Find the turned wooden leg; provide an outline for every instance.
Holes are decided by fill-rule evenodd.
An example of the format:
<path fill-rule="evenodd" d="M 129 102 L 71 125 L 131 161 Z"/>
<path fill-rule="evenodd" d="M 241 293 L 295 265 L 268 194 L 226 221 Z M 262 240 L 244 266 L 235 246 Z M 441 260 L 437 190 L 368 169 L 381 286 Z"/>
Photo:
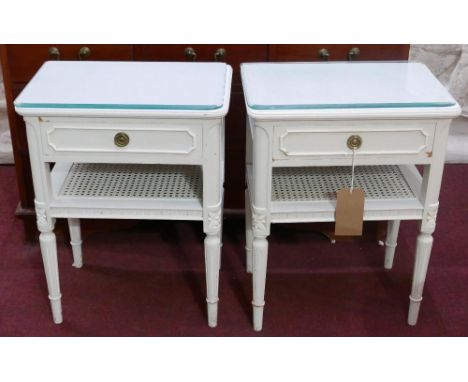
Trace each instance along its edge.
<path fill-rule="evenodd" d="M 53 320 L 57 325 L 63 321 L 61 303 L 61 297 L 59 281 L 58 261 L 57 256 L 56 237 L 52 230 L 50 231 L 42 231 L 39 237 L 40 245 L 44 266 L 50 301 L 53 318 Z"/>
<path fill-rule="evenodd" d="M 258 331 L 262 330 L 263 318 L 263 312 L 265 303 L 264 299 L 267 269 L 268 243 L 266 237 L 259 237 L 255 236 L 253 240 L 253 254 L 252 258 L 253 272 L 253 299 L 252 303 L 253 307 L 253 322 L 254 330 Z"/>
<path fill-rule="evenodd" d="M 397 245 L 397 241 L 400 224 L 400 220 L 391 220 L 393 221 L 388 221 L 387 226 L 387 232 L 385 244 L 385 254 L 384 269 L 392 269 L 395 251 Z"/>
<path fill-rule="evenodd" d="M 219 233 L 215 234 L 207 234 L 204 242 L 205 248 L 206 281 L 207 291 L 207 299 L 206 297 L 207 305 L 208 325 L 211 327 L 217 327 L 218 305 L 219 298 L 218 297 L 219 271 L 220 251 L 220 237 Z"/>
<path fill-rule="evenodd" d="M 418 317 L 426 275 L 430 258 L 433 239 L 432 234 L 421 232 L 417 239 L 417 243 L 415 259 L 411 294 L 409 298 L 410 300 L 408 319 L 408 325 L 416 325 Z"/>
<path fill-rule="evenodd" d="M 74 260 L 72 265 L 77 268 L 81 268 L 83 264 L 82 255 L 82 242 L 81 237 L 80 220 L 75 218 L 69 218 L 68 223 L 71 241 L 70 242 L 72 249 L 73 256 L 73 260 Z"/>
<path fill-rule="evenodd" d="M 252 246 L 253 238 L 252 223 L 252 219 L 250 202 L 249 193 L 247 189 L 245 192 L 245 224 L 246 248 L 245 246 L 246 252 L 246 269 L 248 273 L 252 273 Z"/>

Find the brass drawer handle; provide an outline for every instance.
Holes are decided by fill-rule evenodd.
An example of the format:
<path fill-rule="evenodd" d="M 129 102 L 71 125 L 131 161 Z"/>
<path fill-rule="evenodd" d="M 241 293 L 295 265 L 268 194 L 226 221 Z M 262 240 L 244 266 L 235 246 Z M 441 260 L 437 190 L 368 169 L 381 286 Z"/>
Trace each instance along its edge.
<path fill-rule="evenodd" d="M 354 150 L 358 149 L 361 147 L 362 143 L 362 138 L 358 135 L 352 135 L 348 138 L 347 143 L 347 145 L 349 149 Z"/>
<path fill-rule="evenodd" d="M 223 61 L 225 58 L 227 52 L 226 49 L 222 48 L 218 48 L 214 54 L 214 61 Z"/>
<path fill-rule="evenodd" d="M 128 145 L 130 140 L 129 136 L 126 133 L 120 132 L 116 134 L 114 138 L 114 142 L 117 147 L 124 147 Z"/>
<path fill-rule="evenodd" d="M 49 57 L 53 60 L 59 60 L 60 58 L 60 52 L 58 48 L 53 46 L 54 47 L 50 47 L 48 50 Z"/>
<path fill-rule="evenodd" d="M 91 55 L 91 49 L 89 47 L 83 46 L 85 47 L 81 47 L 78 54 L 79 60 L 83 60 L 87 58 Z"/>
<path fill-rule="evenodd" d="M 195 50 L 191 47 L 186 47 L 184 51 L 184 54 L 186 58 L 191 60 L 194 61 L 196 60 L 197 54 Z"/>
<path fill-rule="evenodd" d="M 361 53 L 359 48 L 358 47 L 354 47 L 350 49 L 348 53 L 348 61 L 351 61 L 357 59 L 360 54 Z"/>
<path fill-rule="evenodd" d="M 329 61 L 330 55 L 328 49 L 323 48 L 318 51 L 318 55 L 321 60 L 325 61 Z"/>

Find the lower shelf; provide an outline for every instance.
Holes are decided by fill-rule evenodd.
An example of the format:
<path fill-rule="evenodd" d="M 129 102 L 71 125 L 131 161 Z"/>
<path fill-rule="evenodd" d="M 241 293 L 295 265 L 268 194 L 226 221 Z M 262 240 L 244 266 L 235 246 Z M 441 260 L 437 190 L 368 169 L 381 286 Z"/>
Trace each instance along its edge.
<path fill-rule="evenodd" d="M 339 166 L 341 167 L 283 167 L 273 168 L 272 181 L 271 210 L 271 222 L 334 221 L 336 204 L 336 191 L 342 188 L 349 188 L 351 183 L 351 167 Z M 419 200 L 421 181 L 421 176 L 414 165 L 377 165 L 375 166 L 357 166 L 355 172 L 354 187 L 362 187 L 365 192 L 364 220 L 404 220 L 421 219 L 423 207 Z M 247 182 L 252 185 L 252 171 L 251 166 L 247 166 Z"/>
<path fill-rule="evenodd" d="M 51 173 L 52 185 L 54 192 L 54 198 L 51 202 L 51 212 L 53 217 L 104 218 L 119 218 L 197 220 L 202 220 L 202 175 L 200 166 L 175 165 L 133 164 L 70 163 L 57 163 Z"/>

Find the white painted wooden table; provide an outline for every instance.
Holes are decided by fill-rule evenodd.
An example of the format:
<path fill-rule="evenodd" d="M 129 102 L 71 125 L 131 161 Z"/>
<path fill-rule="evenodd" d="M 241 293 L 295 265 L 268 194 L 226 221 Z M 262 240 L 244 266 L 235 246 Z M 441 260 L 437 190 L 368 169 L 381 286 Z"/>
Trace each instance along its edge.
<path fill-rule="evenodd" d="M 231 67 L 221 63 L 91 62 L 46 62 L 15 101 L 15 110 L 25 118 L 35 193 L 35 202 L 40 242 L 54 323 L 62 322 L 61 298 L 54 226 L 56 218 L 68 218 L 75 267 L 82 267 L 80 218 L 203 220 L 207 286 L 208 323 L 213 328 L 217 323 L 218 290 L 222 221 L 224 166 L 224 118 L 228 111 L 232 73 Z"/>
<path fill-rule="evenodd" d="M 253 321 L 255 330 L 262 329 L 268 246 L 267 240 L 271 223 L 335 221 L 336 190 L 350 187 L 352 158 L 354 152 L 356 171 L 354 186 L 365 189 L 364 220 L 388 220 L 388 227 L 384 267 L 388 269 L 392 267 L 400 220 L 421 220 L 420 233 L 418 237 L 408 317 L 408 324 L 416 325 L 433 240 L 448 132 L 451 119 L 460 115 L 460 107 L 423 64 L 412 63 L 258 63 L 242 65 L 241 72 L 247 107 L 246 204 L 246 230 L 247 270 L 253 273 Z M 348 147 L 347 140 L 354 135 L 361 146 L 354 150 Z M 424 166 L 422 178 L 416 168 L 417 164 Z"/>

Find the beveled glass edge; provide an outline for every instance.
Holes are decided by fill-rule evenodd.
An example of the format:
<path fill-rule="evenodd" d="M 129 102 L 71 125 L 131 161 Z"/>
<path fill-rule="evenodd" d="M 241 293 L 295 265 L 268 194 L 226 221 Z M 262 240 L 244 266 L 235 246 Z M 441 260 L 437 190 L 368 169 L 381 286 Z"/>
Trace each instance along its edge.
<path fill-rule="evenodd" d="M 124 110 L 214 110 L 222 108 L 224 105 L 158 105 L 136 104 L 74 104 L 52 103 L 19 103 L 14 106 L 20 108 L 59 109 L 101 109 Z"/>
<path fill-rule="evenodd" d="M 453 102 L 423 102 L 419 103 L 376 103 L 372 104 L 366 103 L 342 104 L 306 104 L 284 105 L 263 105 L 251 104 L 247 105 L 252 109 L 257 110 L 304 110 L 311 109 L 309 110 L 330 109 L 366 109 L 389 108 L 413 108 L 436 107 L 448 107 L 457 105 Z"/>

